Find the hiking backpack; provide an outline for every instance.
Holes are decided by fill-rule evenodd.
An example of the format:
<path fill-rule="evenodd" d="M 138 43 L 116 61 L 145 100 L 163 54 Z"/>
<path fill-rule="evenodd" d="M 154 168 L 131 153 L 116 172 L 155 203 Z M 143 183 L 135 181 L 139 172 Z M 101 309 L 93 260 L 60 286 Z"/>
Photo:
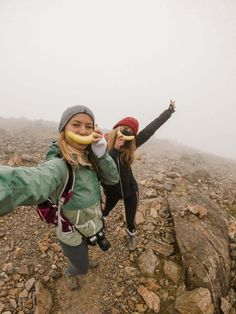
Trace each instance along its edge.
<path fill-rule="evenodd" d="M 68 173 L 67 180 L 60 194 L 59 199 L 57 204 L 54 203 L 51 198 L 49 198 L 45 201 L 42 203 L 38 204 L 37 211 L 42 221 L 47 222 L 45 223 L 56 225 L 56 227 L 59 223 L 62 225 L 62 229 L 65 233 L 72 230 L 72 225 L 70 222 L 63 214 L 62 206 L 68 202 L 73 193 L 73 189 L 75 180 L 75 177 L 73 169 L 71 165 L 67 162 L 66 162 Z"/>

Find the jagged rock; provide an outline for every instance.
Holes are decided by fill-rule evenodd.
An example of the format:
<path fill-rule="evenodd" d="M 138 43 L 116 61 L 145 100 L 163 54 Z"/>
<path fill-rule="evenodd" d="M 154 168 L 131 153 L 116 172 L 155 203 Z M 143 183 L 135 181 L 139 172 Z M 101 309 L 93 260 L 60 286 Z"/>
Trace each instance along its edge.
<path fill-rule="evenodd" d="M 61 252 L 62 250 L 60 246 L 56 243 L 52 243 L 51 245 L 51 249 L 52 248 L 54 252 Z"/>
<path fill-rule="evenodd" d="M 226 222 L 217 205 L 208 198 L 199 193 L 195 193 L 191 195 L 190 199 L 173 197 L 169 197 L 170 210 L 173 216 L 174 223 L 174 227 L 178 244 L 180 249 L 183 260 L 183 265 L 185 269 L 188 282 L 188 288 L 193 289 L 199 287 L 203 287 L 208 288 L 211 292 L 216 312 L 220 313 L 219 304 L 219 298 L 222 296 L 227 294 L 230 286 L 230 267 L 229 244 Z M 208 209 L 208 214 L 204 219 L 200 219 L 193 215 L 181 217 L 180 211 L 190 202 L 204 205 Z"/>
<path fill-rule="evenodd" d="M 160 173 L 155 176 L 155 181 L 156 179 L 159 183 L 163 183 L 165 179 L 166 175 L 165 173 Z"/>
<path fill-rule="evenodd" d="M 145 281 L 145 285 L 148 290 L 151 291 L 155 291 L 159 289 L 160 288 L 160 284 L 159 286 L 154 278 L 147 278 Z"/>
<path fill-rule="evenodd" d="M 187 210 L 191 213 L 195 215 L 198 215 L 200 219 L 204 218 L 207 214 L 207 210 L 204 206 L 197 204 L 189 204 L 186 206 L 186 210 Z"/>
<path fill-rule="evenodd" d="M 171 191 L 173 186 L 173 182 L 170 180 L 166 180 L 163 185 L 164 189 L 168 191 Z"/>
<path fill-rule="evenodd" d="M 29 291 L 31 290 L 34 285 L 36 281 L 35 278 L 30 278 L 30 279 L 26 281 L 25 286 L 26 290 Z"/>
<path fill-rule="evenodd" d="M 145 222 L 144 216 L 141 211 L 138 210 L 136 214 L 136 223 L 137 225 L 141 224 Z"/>
<path fill-rule="evenodd" d="M 23 248 L 17 247 L 15 250 L 15 256 L 16 258 L 20 258 L 25 254 L 25 250 Z"/>
<path fill-rule="evenodd" d="M 149 248 L 143 252 L 140 256 L 138 260 L 138 265 L 141 271 L 141 273 L 147 276 L 151 276 L 150 277 L 154 276 L 155 270 L 155 268 L 159 262 L 158 258 L 156 257 L 151 248 Z"/>
<path fill-rule="evenodd" d="M 29 269 L 27 265 L 23 265 L 19 267 L 17 271 L 19 274 L 24 275 L 30 275 L 30 273 Z"/>
<path fill-rule="evenodd" d="M 39 248 L 42 253 L 46 253 L 49 249 L 50 248 L 49 244 L 45 241 L 43 241 L 38 244 Z"/>
<path fill-rule="evenodd" d="M 50 313 L 52 309 L 53 303 L 52 297 L 48 289 L 45 288 L 41 282 L 37 281 L 35 284 L 36 300 L 36 304 L 35 313 L 33 314 L 41 314 Z"/>
<path fill-rule="evenodd" d="M 229 314 L 231 311 L 231 314 L 232 314 L 232 307 L 230 303 L 229 303 L 227 299 L 222 297 L 221 299 L 221 303 L 220 308 L 223 313 L 224 314 Z"/>
<path fill-rule="evenodd" d="M 157 191 L 155 189 L 151 188 L 149 188 L 145 193 L 145 197 L 148 198 L 155 198 L 157 195 Z"/>
<path fill-rule="evenodd" d="M 130 277 L 132 277 L 136 275 L 137 273 L 137 269 L 134 267 L 126 266 L 124 269 L 126 274 Z"/>
<path fill-rule="evenodd" d="M 142 296 L 145 302 L 150 309 L 154 311 L 154 313 L 159 313 L 160 309 L 160 299 L 158 295 L 151 291 L 148 291 L 148 290 L 145 286 L 141 285 L 138 289 L 139 294 Z"/>
<path fill-rule="evenodd" d="M 163 270 L 166 275 L 176 284 L 178 283 L 182 275 L 182 268 L 176 263 L 170 260 L 165 260 L 164 263 Z"/>
<path fill-rule="evenodd" d="M 139 303 L 141 304 L 136 304 L 136 311 L 138 311 L 133 314 L 136 314 L 141 313 L 145 313 L 146 309 L 147 311 L 147 306 L 144 304 Z"/>
<path fill-rule="evenodd" d="M 180 296 L 177 297 L 175 304 L 176 309 L 182 314 L 214 314 L 214 306 L 211 299 L 211 295 L 209 290 L 205 288 L 197 288 L 191 291 L 187 291 L 183 292 Z"/>
<path fill-rule="evenodd" d="M 235 238 L 236 234 L 236 221 L 230 221 L 228 225 L 228 233 L 231 240 Z"/>
<path fill-rule="evenodd" d="M 153 239 L 151 245 L 153 251 L 163 256 L 167 257 L 173 254 L 174 252 L 174 246 L 171 244 L 165 243 L 165 242 L 158 239 Z"/>
<path fill-rule="evenodd" d="M 6 264 L 4 264 L 2 268 L 5 273 L 6 271 L 6 274 L 13 274 L 15 270 L 14 266 L 12 262 Z"/>
<path fill-rule="evenodd" d="M 2 313 L 3 309 L 4 311 L 5 306 L 1 301 L 0 304 L 0 313 Z"/>
<path fill-rule="evenodd" d="M 19 298 L 27 298 L 29 294 L 29 292 L 25 289 L 19 294 Z"/>
<path fill-rule="evenodd" d="M 154 208 L 150 208 L 150 212 L 149 213 L 150 217 L 153 217 L 155 220 L 158 216 L 158 211 Z"/>

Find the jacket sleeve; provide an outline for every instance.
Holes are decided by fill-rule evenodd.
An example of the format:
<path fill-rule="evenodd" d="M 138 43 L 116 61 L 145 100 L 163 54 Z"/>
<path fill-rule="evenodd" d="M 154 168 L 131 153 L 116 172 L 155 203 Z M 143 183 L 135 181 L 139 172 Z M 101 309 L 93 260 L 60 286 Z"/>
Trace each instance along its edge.
<path fill-rule="evenodd" d="M 172 114 L 172 111 L 169 109 L 167 109 L 161 113 L 158 117 L 149 124 L 142 130 L 139 132 L 136 138 L 136 146 L 137 148 L 146 142 L 156 131 L 158 129 L 169 119 Z"/>
<path fill-rule="evenodd" d="M 105 184 L 110 185 L 114 185 L 118 183 L 119 181 L 119 177 L 117 167 L 114 161 L 107 151 L 99 160 L 99 166 L 100 170 L 99 175 L 101 181 Z"/>
<path fill-rule="evenodd" d="M 0 166 L 0 215 L 6 214 L 14 209 L 15 207 L 25 205 L 36 205 L 46 200 L 57 189 L 62 188 L 67 176 L 67 169 L 65 163 L 58 158 L 54 158 L 54 159 L 43 164 L 37 167 L 16 167 Z"/>

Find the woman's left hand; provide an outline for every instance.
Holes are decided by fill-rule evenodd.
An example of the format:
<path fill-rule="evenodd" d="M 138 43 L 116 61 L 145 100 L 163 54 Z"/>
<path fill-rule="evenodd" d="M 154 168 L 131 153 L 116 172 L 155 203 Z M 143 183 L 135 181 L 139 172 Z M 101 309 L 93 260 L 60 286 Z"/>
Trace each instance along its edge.
<path fill-rule="evenodd" d="M 103 156 L 105 154 L 107 146 L 107 142 L 106 141 L 101 130 L 95 125 L 93 137 L 93 143 L 91 144 L 91 148 L 95 155 L 99 158 Z"/>
<path fill-rule="evenodd" d="M 170 99 L 170 104 L 168 109 L 172 112 L 171 113 L 175 112 L 176 108 L 175 101 L 171 100 Z"/>
<path fill-rule="evenodd" d="M 103 138 L 103 134 L 101 130 L 97 125 L 97 123 L 94 128 L 93 137 L 93 143 L 96 143 Z"/>

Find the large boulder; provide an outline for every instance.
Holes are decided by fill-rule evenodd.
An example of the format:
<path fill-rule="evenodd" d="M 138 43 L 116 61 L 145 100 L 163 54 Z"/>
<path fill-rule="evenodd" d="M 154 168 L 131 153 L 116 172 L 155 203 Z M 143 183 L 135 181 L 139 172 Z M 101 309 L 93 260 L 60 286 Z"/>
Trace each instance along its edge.
<path fill-rule="evenodd" d="M 186 276 L 186 282 L 188 290 L 203 287 L 210 290 L 216 313 L 220 313 L 220 298 L 226 295 L 230 287 L 230 266 L 229 239 L 225 214 L 215 203 L 206 196 L 194 191 L 191 195 L 183 197 L 170 196 L 168 200 L 174 223 L 176 238 L 181 254 Z"/>

